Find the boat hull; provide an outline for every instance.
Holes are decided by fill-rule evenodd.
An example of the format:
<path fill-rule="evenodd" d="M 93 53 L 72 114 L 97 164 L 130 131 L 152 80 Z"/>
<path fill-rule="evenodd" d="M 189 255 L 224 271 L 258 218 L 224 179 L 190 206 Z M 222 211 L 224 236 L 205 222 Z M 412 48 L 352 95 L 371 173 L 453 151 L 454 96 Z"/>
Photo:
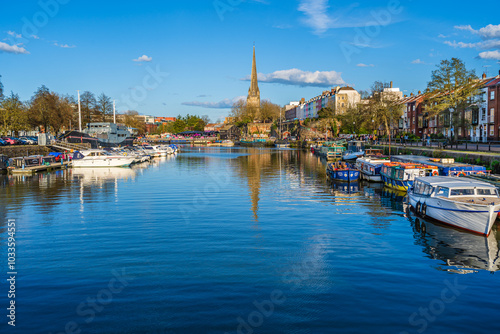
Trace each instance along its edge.
<path fill-rule="evenodd" d="M 92 168 L 99 167 L 128 167 L 134 162 L 135 158 L 133 157 L 122 157 L 118 158 L 88 159 L 85 158 L 71 161 L 73 167 L 82 168 L 88 167 Z"/>
<path fill-rule="evenodd" d="M 336 181 L 347 182 L 354 182 L 358 181 L 360 177 L 360 173 L 358 170 L 350 169 L 344 169 L 342 170 L 329 170 L 327 171 L 330 178 L 331 179 Z"/>
<path fill-rule="evenodd" d="M 388 187 L 396 190 L 401 191 L 407 192 L 409 188 L 413 186 L 414 181 L 410 180 L 404 181 L 391 179 L 384 175 L 381 175 L 381 179 L 384 184 Z"/>
<path fill-rule="evenodd" d="M 409 198 L 410 205 L 417 211 L 417 207 L 422 207 L 425 203 L 425 216 L 429 217 L 436 220 L 449 225 L 475 233 L 483 235 L 489 235 L 500 210 L 500 205 L 481 205 L 458 202 L 447 199 L 419 196 L 410 191 Z"/>

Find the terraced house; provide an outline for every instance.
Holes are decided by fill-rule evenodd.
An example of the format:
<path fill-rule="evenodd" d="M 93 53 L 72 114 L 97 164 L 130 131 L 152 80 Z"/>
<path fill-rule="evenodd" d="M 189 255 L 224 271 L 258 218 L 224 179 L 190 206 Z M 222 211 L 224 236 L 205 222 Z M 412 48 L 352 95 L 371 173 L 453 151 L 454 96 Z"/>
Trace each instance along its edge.
<path fill-rule="evenodd" d="M 434 93 L 428 92 L 423 93 L 419 91 L 416 95 L 405 96 L 401 102 L 405 106 L 404 110 L 402 131 L 412 133 L 420 137 L 428 135 L 436 135 L 441 134 L 447 137 L 454 137 L 455 130 L 459 139 L 468 140 L 475 142 L 500 141 L 500 117 L 498 111 L 500 107 L 498 96 L 500 93 L 500 72 L 498 76 L 487 78 L 485 74 L 478 80 L 477 84 L 480 88 L 480 94 L 474 98 L 470 107 L 463 111 L 461 117 L 461 126 L 454 127 L 451 120 L 454 111 L 447 112 L 443 112 L 438 115 L 430 116 L 426 109 L 426 104 L 428 100 L 432 98 Z"/>

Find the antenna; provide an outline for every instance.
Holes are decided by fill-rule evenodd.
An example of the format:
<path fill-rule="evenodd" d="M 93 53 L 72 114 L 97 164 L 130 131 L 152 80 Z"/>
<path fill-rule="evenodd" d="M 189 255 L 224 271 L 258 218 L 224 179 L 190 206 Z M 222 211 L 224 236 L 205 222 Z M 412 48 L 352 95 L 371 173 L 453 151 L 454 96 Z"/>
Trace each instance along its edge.
<path fill-rule="evenodd" d="M 485 68 L 484 73 L 486 74 L 486 78 L 488 75 L 488 67 L 491 67 L 491 65 L 483 65 L 483 68 Z"/>

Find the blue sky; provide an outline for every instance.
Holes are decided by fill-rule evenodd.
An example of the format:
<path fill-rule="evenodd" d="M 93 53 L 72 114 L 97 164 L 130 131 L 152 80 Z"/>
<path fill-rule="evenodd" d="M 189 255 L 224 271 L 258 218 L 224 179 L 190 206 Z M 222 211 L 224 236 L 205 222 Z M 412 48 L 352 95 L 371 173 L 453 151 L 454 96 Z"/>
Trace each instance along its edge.
<path fill-rule="evenodd" d="M 76 95 L 77 90 L 105 93 L 117 101 L 119 111 L 134 109 L 143 114 L 170 116 L 190 114 L 207 115 L 214 121 L 228 115 L 231 103 L 248 93 L 249 82 L 244 80 L 251 74 L 252 48 L 255 42 L 262 98 L 283 105 L 303 97 L 309 99 L 338 84 L 349 84 L 360 90 L 367 90 L 375 80 L 391 81 L 407 94 L 425 89 L 431 73 L 440 60 L 458 57 L 478 73 L 498 74 L 500 67 L 500 2 L 485 1 L 472 5 L 462 5 L 454 1 L 368 1 L 348 2 L 321 0 L 264 0 L 148 1 L 42 0 L 38 1 L 3 1 L 0 16 L 0 73 L 5 90 L 17 93 L 27 101 L 42 83 L 57 93 Z"/>

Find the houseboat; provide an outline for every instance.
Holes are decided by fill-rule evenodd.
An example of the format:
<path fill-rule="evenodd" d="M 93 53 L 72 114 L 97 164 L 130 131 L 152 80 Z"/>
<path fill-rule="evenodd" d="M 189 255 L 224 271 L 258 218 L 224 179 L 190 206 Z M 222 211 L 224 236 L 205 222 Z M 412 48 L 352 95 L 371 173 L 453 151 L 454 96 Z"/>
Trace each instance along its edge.
<path fill-rule="evenodd" d="M 348 141 L 348 145 L 347 152 L 346 150 L 342 157 L 343 159 L 344 160 L 355 160 L 360 157 L 364 156 L 365 152 L 365 142 L 361 141 L 350 141 L 349 143 Z"/>
<path fill-rule="evenodd" d="M 438 168 L 439 175 L 444 176 L 460 176 L 479 175 L 483 175 L 487 173 L 486 167 L 474 165 L 463 163 L 456 163 L 454 159 L 450 158 L 440 159 L 431 158 L 423 156 L 405 155 L 400 155 L 398 156 L 394 156 L 390 159 L 396 162 L 413 163 L 417 163 L 429 165 L 434 166 Z"/>
<path fill-rule="evenodd" d="M 408 193 L 409 201 L 410 205 L 415 209 L 416 213 L 424 217 L 428 217 L 452 226 L 483 235 L 489 235 L 493 225 L 497 218 L 500 211 L 500 197 L 496 187 L 488 183 L 468 179 L 437 176 L 439 177 L 420 177 L 416 179 L 414 184 Z"/>
<path fill-rule="evenodd" d="M 327 169 L 326 171 L 328 176 L 332 181 L 353 182 L 357 182 L 360 177 L 360 171 L 354 168 L 348 163 L 343 163 L 338 162 L 332 163 L 327 165 Z"/>
<path fill-rule="evenodd" d="M 417 177 L 432 176 L 437 176 L 439 172 L 437 166 L 432 166 L 420 164 L 393 162 L 387 162 L 383 164 L 380 173 L 382 180 L 387 187 L 402 191 L 407 191 L 413 184 Z"/>
<path fill-rule="evenodd" d="M 371 182 L 382 182 L 382 178 L 380 172 L 384 163 L 390 162 L 389 157 L 377 156 L 367 156 L 365 157 L 361 157 L 356 160 L 356 168 L 362 173 L 361 178 Z"/>
<path fill-rule="evenodd" d="M 341 145 L 340 145 L 336 142 L 325 142 L 322 146 L 315 150 L 315 154 L 317 154 L 327 159 L 328 160 L 332 160 L 341 159 L 344 151 L 345 151 L 345 147 Z"/>

